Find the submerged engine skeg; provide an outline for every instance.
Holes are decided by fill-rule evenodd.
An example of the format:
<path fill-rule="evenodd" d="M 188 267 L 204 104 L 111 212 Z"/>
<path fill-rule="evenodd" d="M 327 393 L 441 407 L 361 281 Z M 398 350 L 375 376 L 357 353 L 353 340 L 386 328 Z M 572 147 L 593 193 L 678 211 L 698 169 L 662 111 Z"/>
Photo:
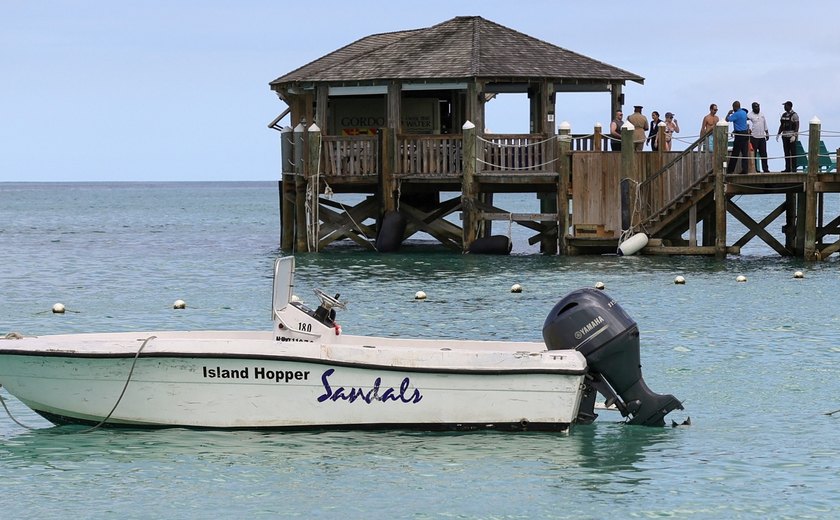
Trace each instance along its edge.
<path fill-rule="evenodd" d="M 586 379 L 584 397 L 581 404 L 578 422 L 584 423 L 594 421 L 595 390 L 605 396 L 608 404 L 614 404 L 624 417 L 631 416 L 627 423 L 651 426 L 665 426 L 664 417 L 674 409 L 683 409 L 681 402 L 671 394 L 656 394 L 645 384 L 641 371 L 638 325 L 616 302 L 602 291 L 591 289 L 581 289 L 570 293 L 552 308 L 543 326 L 543 338 L 549 350 L 576 349 L 586 357 L 590 372 Z"/>

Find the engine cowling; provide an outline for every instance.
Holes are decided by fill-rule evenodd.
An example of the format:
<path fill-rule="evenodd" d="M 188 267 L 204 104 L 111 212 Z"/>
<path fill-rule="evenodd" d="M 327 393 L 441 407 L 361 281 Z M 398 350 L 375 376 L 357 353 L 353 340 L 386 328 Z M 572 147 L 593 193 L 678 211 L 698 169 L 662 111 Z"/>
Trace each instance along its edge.
<path fill-rule="evenodd" d="M 552 308 L 543 326 L 543 338 L 549 350 L 576 349 L 586 357 L 589 370 L 584 396 L 577 422 L 591 422 L 597 416 L 594 412 L 595 396 L 596 391 L 605 396 L 610 404 L 614 403 L 624 417 L 630 417 L 627 423 L 651 426 L 665 426 L 664 417 L 674 409 L 683 409 L 681 402 L 671 394 L 656 394 L 646 384 L 641 373 L 639 334 L 637 324 L 620 306 L 617 302 L 600 290 L 586 288 L 574 291 L 566 296 Z"/>

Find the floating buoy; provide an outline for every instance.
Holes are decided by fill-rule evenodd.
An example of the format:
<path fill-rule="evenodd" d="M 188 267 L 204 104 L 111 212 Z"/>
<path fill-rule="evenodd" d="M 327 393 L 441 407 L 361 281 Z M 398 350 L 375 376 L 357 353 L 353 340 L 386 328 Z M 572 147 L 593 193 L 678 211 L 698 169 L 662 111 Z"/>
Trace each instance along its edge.
<path fill-rule="evenodd" d="M 736 277 L 736 282 L 746 282 L 747 280 L 747 279 L 744 275 L 740 275 Z"/>
<path fill-rule="evenodd" d="M 415 294 L 415 300 L 425 300 L 427 296 L 425 292 L 423 291 L 417 291 Z"/>
<path fill-rule="evenodd" d="M 299 297 L 297 295 L 293 294 L 290 299 L 291 302 L 299 302 L 301 301 Z"/>
<path fill-rule="evenodd" d="M 604 283 L 599 281 L 600 282 L 596 282 L 594 287 L 599 290 L 603 290 L 605 289 L 605 285 Z"/>
<path fill-rule="evenodd" d="M 522 288 L 520 284 L 517 283 L 517 284 L 512 285 L 511 290 L 510 288 L 511 293 L 520 293 L 522 292 Z"/>
<path fill-rule="evenodd" d="M 679 275 L 675 277 L 674 282 L 676 284 L 685 284 L 685 278 L 682 276 Z"/>
<path fill-rule="evenodd" d="M 617 252 L 618 256 L 627 256 L 632 255 L 639 251 L 647 245 L 648 241 L 647 235 L 643 233 L 638 233 L 619 244 Z"/>
<path fill-rule="evenodd" d="M 173 307 L 175 309 L 184 309 L 186 308 L 186 304 L 184 300 L 179 299 L 174 302 Z"/>
<path fill-rule="evenodd" d="M 799 279 L 805 278 L 804 277 L 804 273 L 801 271 L 796 271 L 794 274 L 794 278 Z"/>
<path fill-rule="evenodd" d="M 65 308 L 64 304 L 60 303 L 55 303 L 52 307 L 52 312 L 57 314 L 61 314 L 65 313 L 66 308 Z"/>

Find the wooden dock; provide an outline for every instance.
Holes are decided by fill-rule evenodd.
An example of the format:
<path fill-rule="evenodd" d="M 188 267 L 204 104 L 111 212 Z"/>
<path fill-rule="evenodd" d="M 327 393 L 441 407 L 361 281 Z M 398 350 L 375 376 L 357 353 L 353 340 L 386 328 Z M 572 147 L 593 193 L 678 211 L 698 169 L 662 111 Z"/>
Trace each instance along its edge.
<path fill-rule="evenodd" d="M 827 215 L 822 200 L 825 193 L 840 193 L 840 181 L 835 172 L 820 171 L 819 123 L 811 123 L 806 171 L 793 173 L 725 174 L 727 130 L 725 124 L 680 152 L 637 152 L 625 145 L 622 152 L 603 152 L 605 140 L 598 128 L 589 136 L 575 136 L 562 127 L 558 135 L 479 135 L 468 123 L 458 135 L 398 135 L 385 129 L 376 136 L 322 136 L 318 127 L 287 129 L 282 133 L 284 169 L 281 184 L 281 247 L 288 251 L 324 251 L 335 241 L 350 240 L 364 248 L 374 250 L 376 234 L 386 212 L 399 212 L 407 222 L 403 239 L 423 231 L 453 251 L 467 251 L 474 241 L 491 235 L 493 221 L 515 223 L 533 231 L 529 244 L 539 243 L 542 253 L 570 255 L 615 252 L 623 233 L 645 232 L 651 240 L 641 254 L 724 256 L 737 253 L 752 239 L 762 240 L 780 255 L 820 260 L 840 250 L 840 215 Z M 738 206 L 734 198 L 782 193 L 786 200 L 767 215 L 755 219 Z M 493 204 L 496 193 L 534 193 L 539 200 L 539 211 L 519 214 Z M 364 195 L 360 203 L 348 208 L 330 199 L 332 193 L 351 193 Z M 733 240 L 726 232 L 726 215 L 734 216 L 749 232 Z M 783 214 L 782 242 L 767 227 Z M 705 137 L 713 138 L 715 153 L 701 149 Z M 632 130 L 625 129 L 623 138 L 632 144 Z"/>

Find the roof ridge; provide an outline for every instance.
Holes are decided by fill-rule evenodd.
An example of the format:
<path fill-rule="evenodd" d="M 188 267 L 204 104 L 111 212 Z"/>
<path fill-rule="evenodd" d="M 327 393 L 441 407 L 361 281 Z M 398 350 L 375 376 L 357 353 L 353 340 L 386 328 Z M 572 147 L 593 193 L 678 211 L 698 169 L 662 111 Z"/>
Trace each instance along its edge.
<path fill-rule="evenodd" d="M 473 39 L 472 44 L 473 46 L 471 60 L 471 72 L 472 76 L 476 77 L 479 75 L 481 66 L 480 62 L 481 38 L 481 31 L 479 25 L 478 27 L 479 20 L 487 21 L 480 17 L 473 17 L 472 21 L 473 25 Z"/>

